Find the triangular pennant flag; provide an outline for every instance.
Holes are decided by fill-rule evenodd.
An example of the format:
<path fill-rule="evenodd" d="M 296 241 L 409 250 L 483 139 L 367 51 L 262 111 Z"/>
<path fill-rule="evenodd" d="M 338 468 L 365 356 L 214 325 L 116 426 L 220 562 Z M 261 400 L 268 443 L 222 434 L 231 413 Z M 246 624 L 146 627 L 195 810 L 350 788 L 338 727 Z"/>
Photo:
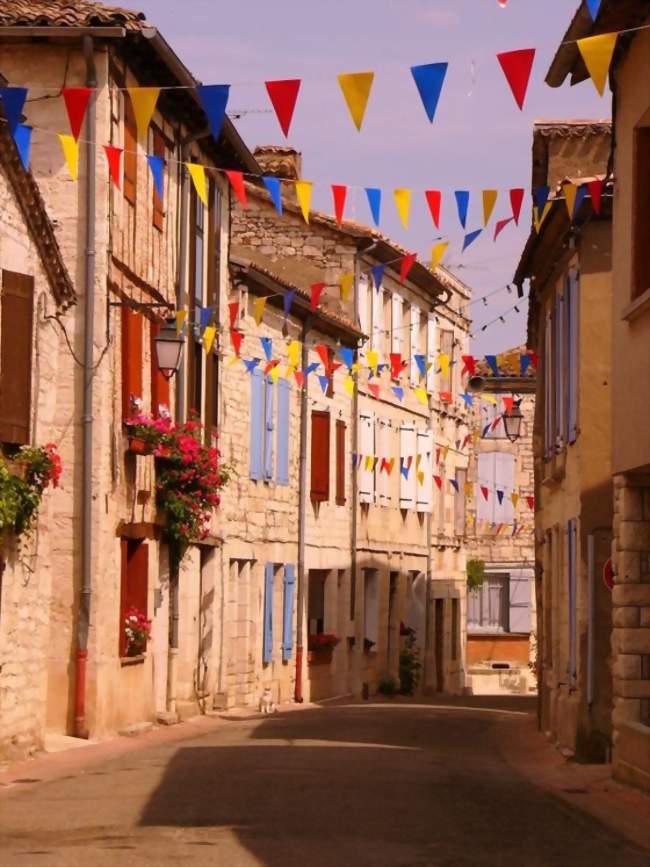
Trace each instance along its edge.
<path fill-rule="evenodd" d="M 182 309 L 175 312 L 176 328 L 176 332 L 178 336 L 182 332 L 185 321 L 187 317 L 187 309 Z"/>
<path fill-rule="evenodd" d="M 17 128 L 20 123 L 27 94 L 27 88 L 21 87 L 0 87 L 0 96 L 2 99 L 3 111 L 9 127 L 12 136 L 14 135 Z"/>
<path fill-rule="evenodd" d="M 525 194 L 525 190 L 522 188 L 512 188 L 509 193 L 512 210 L 512 214 L 516 225 L 518 225 Z"/>
<path fill-rule="evenodd" d="M 438 190 L 426 190 L 425 195 L 435 227 L 438 229 L 439 225 L 441 205 L 441 192 Z"/>
<path fill-rule="evenodd" d="M 294 371 L 294 377 L 299 388 L 304 388 L 305 378 L 305 374 L 300 371 Z"/>
<path fill-rule="evenodd" d="M 262 320 L 268 298 L 268 296 L 263 296 L 255 299 L 253 303 L 254 311 L 254 317 L 256 325 L 260 325 Z"/>
<path fill-rule="evenodd" d="M 153 179 L 156 192 L 159 199 L 163 200 L 163 176 L 164 162 L 162 158 L 154 155 L 147 155 L 147 161 L 149 165 Z"/>
<path fill-rule="evenodd" d="M 280 217 L 283 213 L 283 206 L 281 192 L 281 181 L 277 178 L 264 175 L 262 179 L 266 188 L 270 195 L 275 208 Z"/>
<path fill-rule="evenodd" d="M 601 4 L 601 0 L 586 0 L 586 3 L 592 18 L 595 21 L 598 15 L 599 9 Z"/>
<path fill-rule="evenodd" d="M 470 195 L 469 191 L 459 190 L 454 193 L 456 201 L 459 219 L 462 227 L 466 229 L 466 225 L 469 203 Z"/>
<path fill-rule="evenodd" d="M 497 355 L 486 355 L 485 360 L 489 366 L 494 376 L 497 377 L 499 376 L 499 372 L 497 359 Z"/>
<path fill-rule="evenodd" d="M 113 183 L 119 190 L 121 186 L 121 179 L 122 175 L 121 170 L 121 159 L 123 151 L 121 148 L 118 148 L 111 145 L 103 145 L 108 164 L 110 176 Z"/>
<path fill-rule="evenodd" d="M 601 206 L 603 186 L 603 180 L 597 179 L 587 183 L 588 192 L 591 198 L 593 211 L 596 215 L 600 215 L 601 211 Z"/>
<path fill-rule="evenodd" d="M 66 163 L 72 180 L 76 181 L 78 177 L 79 145 L 72 135 L 65 134 L 58 134 Z"/>
<path fill-rule="evenodd" d="M 326 374 L 329 375 L 331 366 L 330 355 L 329 350 L 327 346 L 323 344 L 319 344 L 315 346 L 316 351 L 320 358 L 324 368 Z"/>
<path fill-rule="evenodd" d="M 381 289 L 385 267 L 383 264 L 372 266 L 371 271 L 374 285 L 377 290 Z"/>
<path fill-rule="evenodd" d="M 319 283 L 311 284 L 310 291 L 310 308 L 312 312 L 316 310 L 321 296 L 326 286 L 327 285 L 323 282 Z"/>
<path fill-rule="evenodd" d="M 389 356 L 391 368 L 391 378 L 395 380 L 398 379 L 401 374 L 408 365 L 408 362 L 402 361 L 402 357 L 401 353 L 391 353 Z"/>
<path fill-rule="evenodd" d="M 572 220 L 574 216 L 576 198 L 578 189 L 577 185 L 572 183 L 565 183 L 562 188 L 565 197 L 565 201 L 570 220 Z"/>
<path fill-rule="evenodd" d="M 89 100 L 92 92 L 91 88 L 83 87 L 76 87 L 72 88 L 62 88 L 62 94 L 68 115 L 71 132 L 76 141 L 80 135 Z"/>
<path fill-rule="evenodd" d="M 586 184 L 581 184 L 578 188 L 576 194 L 573 211 L 573 218 L 574 220 L 580 210 L 582 204 L 587 194 L 588 190 Z"/>
<path fill-rule="evenodd" d="M 505 413 L 509 416 L 512 414 L 514 399 L 512 396 L 503 396 L 502 399 L 504 406 Z"/>
<path fill-rule="evenodd" d="M 527 504 L 529 508 L 529 509 L 533 510 L 535 506 L 535 500 L 534 496 L 527 496 L 526 499 Z"/>
<path fill-rule="evenodd" d="M 530 358 L 532 364 L 536 369 L 538 366 L 538 357 L 537 353 L 531 350 L 528 354 Z"/>
<path fill-rule="evenodd" d="M 342 275 L 340 279 L 341 296 L 341 300 L 345 303 L 349 301 L 351 289 L 352 289 L 354 278 L 354 274 L 350 272 Z"/>
<path fill-rule="evenodd" d="M 208 202 L 207 188 L 205 168 L 204 165 L 186 162 L 185 165 L 192 179 L 194 186 L 196 192 L 203 204 L 207 206 Z"/>
<path fill-rule="evenodd" d="M 296 292 L 294 289 L 285 293 L 283 300 L 283 305 L 285 321 L 287 319 L 290 313 Z"/>
<path fill-rule="evenodd" d="M 533 190 L 535 205 L 539 213 L 543 212 L 547 204 L 550 193 L 550 186 L 541 186 Z"/>
<path fill-rule="evenodd" d="M 473 395 L 470 393 L 463 393 L 462 392 L 461 397 L 467 405 L 467 406 L 472 407 L 474 402 Z"/>
<path fill-rule="evenodd" d="M 400 188 L 393 191 L 396 208 L 402 224 L 404 228 L 408 228 L 411 194 L 411 189 Z"/>
<path fill-rule="evenodd" d="M 428 395 L 427 390 L 421 387 L 417 387 L 412 390 L 418 400 L 422 405 L 427 405 L 428 401 Z"/>
<path fill-rule="evenodd" d="M 486 502 L 488 500 L 489 492 L 488 488 L 485 486 L 480 486 L 480 489 L 483 496 Z"/>
<path fill-rule="evenodd" d="M 577 40 L 577 45 L 593 83 L 600 95 L 604 94 L 611 62 L 616 45 L 618 33 L 613 32 Z"/>
<path fill-rule="evenodd" d="M 474 486 L 472 482 L 465 482 L 464 486 L 464 490 L 465 494 L 468 498 L 473 496 L 474 492 Z"/>
<path fill-rule="evenodd" d="M 463 362 L 463 368 L 461 372 L 461 376 L 467 372 L 470 376 L 474 376 L 476 372 L 476 362 L 474 356 L 470 355 L 462 355 L 461 358 Z"/>
<path fill-rule="evenodd" d="M 315 371 L 318 367 L 318 362 L 311 362 L 304 370 L 305 375 L 306 377 Z"/>
<path fill-rule="evenodd" d="M 280 362 L 276 359 L 270 359 L 264 370 L 264 374 L 265 376 L 278 366 Z"/>
<path fill-rule="evenodd" d="M 331 187 L 333 197 L 335 216 L 338 225 L 340 226 L 343 220 L 345 205 L 347 194 L 347 185 L 332 184 Z"/>
<path fill-rule="evenodd" d="M 536 52 L 534 48 L 498 53 L 497 57 L 519 109 L 523 110 L 524 103 Z"/>
<path fill-rule="evenodd" d="M 434 475 L 433 478 L 435 483 L 439 490 L 441 490 L 442 486 L 442 477 L 438 476 L 439 475 Z"/>
<path fill-rule="evenodd" d="M 417 472 L 417 476 L 418 484 L 420 485 L 424 485 L 425 475 L 424 471 L 421 470 Z"/>
<path fill-rule="evenodd" d="M 368 350 L 366 354 L 366 359 L 368 366 L 373 372 L 376 375 L 378 375 L 378 367 L 379 353 L 374 350 Z"/>
<path fill-rule="evenodd" d="M 391 459 L 386 461 L 386 469 L 389 476 L 391 475 L 395 465 L 395 458 L 391 458 Z"/>
<path fill-rule="evenodd" d="M 252 374 L 253 372 L 260 363 L 260 359 L 258 358 L 248 359 L 243 359 L 243 362 L 248 373 Z"/>
<path fill-rule="evenodd" d="M 346 367 L 351 371 L 354 361 L 354 349 L 346 347 L 340 347 L 339 353 Z"/>
<path fill-rule="evenodd" d="M 540 218 L 540 211 L 536 206 L 533 210 L 533 220 L 536 232 L 539 233 L 542 225 L 544 221 L 552 209 L 553 203 L 552 201 L 548 201 L 545 206 L 542 212 Z"/>
<path fill-rule="evenodd" d="M 432 256 L 431 267 L 434 271 L 440 264 L 449 246 L 449 242 L 440 242 L 433 246 L 432 251 Z"/>
<path fill-rule="evenodd" d="M 462 252 L 464 252 L 482 233 L 483 229 L 479 229 L 469 233 L 465 235 L 463 243 Z"/>
<path fill-rule="evenodd" d="M 504 491 L 502 490 L 497 490 L 496 492 L 499 504 L 501 505 L 503 503 L 504 495 Z"/>
<path fill-rule="evenodd" d="M 241 171 L 229 170 L 225 170 L 225 173 L 229 180 L 238 200 L 243 207 L 246 207 L 247 203 L 246 189 L 245 188 L 243 173 Z"/>
<path fill-rule="evenodd" d="M 297 197 L 305 223 L 309 223 L 309 218 L 312 189 L 312 182 L 306 181 L 295 181 L 295 188 Z"/>
<path fill-rule="evenodd" d="M 211 307 L 204 307 L 197 304 L 196 309 L 198 316 L 200 327 L 201 333 L 208 326 L 212 317 L 213 311 Z"/>
<path fill-rule="evenodd" d="M 447 62 L 414 66 L 410 68 L 429 121 L 433 122 L 448 67 Z"/>
<path fill-rule="evenodd" d="M 378 399 L 380 395 L 380 386 L 376 384 L 372 384 L 368 383 L 368 389 L 372 395 L 375 399 Z"/>
<path fill-rule="evenodd" d="M 451 485 L 458 494 L 459 491 L 459 483 L 457 480 L 453 479 L 449 479 L 449 481 Z"/>
<path fill-rule="evenodd" d="M 438 362 L 442 376 L 447 377 L 450 367 L 450 355 L 446 354 L 440 354 L 438 358 Z"/>
<path fill-rule="evenodd" d="M 484 226 L 487 226 L 495 206 L 498 196 L 498 191 L 493 189 L 488 189 L 482 191 Z"/>
<path fill-rule="evenodd" d="M 272 339 L 268 337 L 260 337 L 260 342 L 262 346 L 265 356 L 269 363 L 272 359 Z"/>
<path fill-rule="evenodd" d="M 481 394 L 481 399 L 488 403 L 489 403 L 496 406 L 497 402 L 496 397 L 495 399 L 494 395 Z"/>
<path fill-rule="evenodd" d="M 409 254 L 403 257 L 400 268 L 400 282 L 404 282 L 407 278 L 410 271 L 417 259 L 417 254 Z"/>
<path fill-rule="evenodd" d="M 420 375 L 423 379 L 427 373 L 427 367 L 426 356 L 422 355 L 415 355 L 414 359 L 418 368 Z"/>
<path fill-rule="evenodd" d="M 381 200 L 382 194 L 381 189 L 375 188 L 365 188 L 365 190 L 373 221 L 376 227 L 378 227 L 380 223 Z"/>
<path fill-rule="evenodd" d="M 278 381 L 279 377 L 280 369 L 278 364 L 271 369 L 270 374 L 271 379 L 274 384 Z"/>
<path fill-rule="evenodd" d="M 216 333 L 216 326 L 209 326 L 204 330 L 203 337 L 203 345 L 205 353 L 208 354 L 211 352 L 215 337 Z M 239 351 L 235 353 L 239 356 Z"/>
<path fill-rule="evenodd" d="M 348 396 L 352 397 L 354 393 L 354 384 L 355 386 L 354 379 L 349 375 L 344 378 L 344 387 Z"/>
<path fill-rule="evenodd" d="M 403 401 L 404 397 L 404 390 L 402 387 L 396 386 L 392 386 L 392 390 L 396 397 L 397 397 L 399 401 Z"/>
<path fill-rule="evenodd" d="M 525 376 L 529 366 L 530 366 L 531 362 L 530 356 L 527 354 L 520 354 L 520 374 L 522 377 Z"/>
<path fill-rule="evenodd" d="M 293 79 L 294 80 L 286 80 L 266 81 L 265 84 L 269 97 L 274 109 L 285 138 L 288 136 L 291 123 L 300 87 L 302 81 Z"/>
<path fill-rule="evenodd" d="M 514 508 L 516 509 L 519 499 L 519 495 L 517 492 L 513 491 L 510 496 L 511 501 Z"/>
<path fill-rule="evenodd" d="M 505 218 L 500 220 L 495 224 L 495 228 L 493 240 L 496 241 L 501 233 L 510 223 L 514 221 L 514 216 L 509 218 Z"/>
<path fill-rule="evenodd" d="M 360 72 L 362 73 L 342 74 L 338 75 L 337 78 L 347 105 L 356 128 L 360 131 L 365 113 L 374 78 L 374 72 Z"/>
<path fill-rule="evenodd" d="M 235 325 L 239 312 L 239 301 L 233 301 L 228 304 L 229 312 L 229 325 L 231 329 L 235 327 Z"/>
<path fill-rule="evenodd" d="M 31 145 L 32 127 L 20 123 L 16 128 L 14 134 L 14 141 L 22 164 L 25 171 L 29 171 L 30 149 Z"/>
<path fill-rule="evenodd" d="M 128 87 L 127 90 L 130 97 L 136 122 L 137 134 L 139 143 L 146 144 L 147 134 L 152 117 L 155 110 L 160 91 L 160 87 Z"/>
<path fill-rule="evenodd" d="M 319 375 L 318 378 L 323 394 L 326 395 L 328 391 L 330 381 L 328 376 L 324 375 Z"/>
<path fill-rule="evenodd" d="M 215 85 L 200 85 L 196 87 L 197 94 L 202 104 L 203 110 L 207 116 L 212 135 L 216 141 L 219 137 L 225 116 L 229 95 L 230 85 L 224 84 L 219 84 Z"/>

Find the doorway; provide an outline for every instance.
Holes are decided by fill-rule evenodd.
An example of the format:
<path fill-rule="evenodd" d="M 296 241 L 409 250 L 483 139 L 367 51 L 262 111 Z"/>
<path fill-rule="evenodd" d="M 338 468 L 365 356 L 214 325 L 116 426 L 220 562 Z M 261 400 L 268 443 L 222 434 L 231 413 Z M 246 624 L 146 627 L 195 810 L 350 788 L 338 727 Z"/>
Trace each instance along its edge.
<path fill-rule="evenodd" d="M 435 599 L 435 672 L 436 692 L 443 692 L 444 688 L 444 599 Z"/>

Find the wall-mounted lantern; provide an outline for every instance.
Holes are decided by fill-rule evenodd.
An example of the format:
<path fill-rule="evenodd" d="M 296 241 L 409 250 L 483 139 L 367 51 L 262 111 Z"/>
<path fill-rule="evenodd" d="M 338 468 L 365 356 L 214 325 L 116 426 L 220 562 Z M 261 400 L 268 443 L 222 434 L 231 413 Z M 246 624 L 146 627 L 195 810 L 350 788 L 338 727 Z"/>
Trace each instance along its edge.
<path fill-rule="evenodd" d="M 171 379 L 178 371 L 180 367 L 182 349 L 184 344 L 184 340 L 177 332 L 176 325 L 176 321 L 174 317 L 169 317 L 158 333 L 155 338 L 155 348 L 158 367 L 160 371 L 166 379 Z"/>

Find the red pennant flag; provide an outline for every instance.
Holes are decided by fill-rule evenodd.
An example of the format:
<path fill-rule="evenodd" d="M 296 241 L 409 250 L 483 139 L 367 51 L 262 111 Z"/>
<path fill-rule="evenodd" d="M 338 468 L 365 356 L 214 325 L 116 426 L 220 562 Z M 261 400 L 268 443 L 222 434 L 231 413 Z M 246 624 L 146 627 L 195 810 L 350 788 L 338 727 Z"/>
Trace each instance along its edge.
<path fill-rule="evenodd" d="M 528 354 L 531 360 L 533 367 L 537 369 L 538 365 L 538 357 L 537 353 L 533 351 L 529 351 L 529 353 Z"/>
<path fill-rule="evenodd" d="M 440 395 L 440 399 L 444 402 L 450 402 L 452 401 L 452 397 L 451 393 L 447 392 L 441 392 Z"/>
<path fill-rule="evenodd" d="M 322 293 L 325 288 L 326 284 L 324 283 L 314 283 L 310 288 L 311 292 L 311 296 L 310 307 L 312 311 L 315 311 L 317 307 Z"/>
<path fill-rule="evenodd" d="M 491 430 L 494 431 L 501 421 L 501 416 L 497 416 L 493 421 L 491 424 Z"/>
<path fill-rule="evenodd" d="M 439 228 L 440 213 L 441 205 L 441 192 L 437 190 L 426 190 L 425 194 L 427 201 L 435 227 Z"/>
<path fill-rule="evenodd" d="M 388 472 L 388 461 L 386 458 L 382 458 L 381 461 L 380 469 L 380 473 L 384 471 Z"/>
<path fill-rule="evenodd" d="M 330 354 L 327 346 L 322 344 L 318 344 L 315 348 L 322 362 L 326 376 L 330 376 L 331 372 L 331 365 Z"/>
<path fill-rule="evenodd" d="M 73 88 L 63 88 L 62 93 L 68 115 L 71 132 L 75 140 L 78 141 L 92 91 L 90 88 L 82 87 L 77 87 Z"/>
<path fill-rule="evenodd" d="M 232 186 L 237 198 L 243 207 L 245 207 L 247 203 L 246 190 L 245 190 L 243 174 L 242 172 L 233 170 L 224 170 Z"/>
<path fill-rule="evenodd" d="M 232 302 L 228 304 L 229 309 L 230 319 L 230 329 L 234 329 L 235 323 L 238 315 L 239 309 L 239 303 L 237 300 L 236 302 Z"/>
<path fill-rule="evenodd" d="M 397 380 L 401 374 L 408 365 L 408 363 L 402 361 L 401 353 L 391 353 L 389 356 L 391 367 L 391 377 L 393 380 Z"/>
<path fill-rule="evenodd" d="M 514 188 L 510 190 L 510 199 L 513 217 L 516 225 L 518 225 L 524 198 L 525 192 L 524 188 Z"/>
<path fill-rule="evenodd" d="M 441 489 L 442 485 L 442 479 L 440 476 L 434 475 L 433 477 L 438 489 Z"/>
<path fill-rule="evenodd" d="M 535 505 L 535 500 L 534 496 L 527 496 L 526 499 L 527 504 L 530 509 L 533 510 Z"/>
<path fill-rule="evenodd" d="M 237 357 L 239 357 L 243 338 L 243 334 L 235 329 L 230 329 L 230 335 L 233 348 Z"/>
<path fill-rule="evenodd" d="M 417 254 L 407 254 L 402 260 L 400 271 L 400 282 L 404 283 L 411 269 L 415 263 L 417 258 Z"/>
<path fill-rule="evenodd" d="M 288 135 L 301 82 L 300 80 L 280 80 L 265 82 L 266 88 L 282 130 L 286 138 Z"/>
<path fill-rule="evenodd" d="M 305 377 L 303 372 L 301 371 L 294 371 L 294 376 L 298 385 L 298 387 L 302 389 L 304 386 L 304 381 Z"/>
<path fill-rule="evenodd" d="M 532 48 L 499 53 L 497 58 L 519 107 L 522 111 L 536 51 Z"/>
<path fill-rule="evenodd" d="M 489 492 L 487 487 L 483 486 L 481 486 L 481 492 L 485 500 L 487 501 L 488 499 Z"/>
<path fill-rule="evenodd" d="M 117 188 L 120 189 L 121 185 L 121 158 L 123 151 L 122 149 L 109 145 L 103 145 L 109 168 L 110 177 Z"/>
<path fill-rule="evenodd" d="M 514 399 L 512 396 L 505 396 L 502 398 L 506 413 L 509 417 L 512 413 Z"/>
<path fill-rule="evenodd" d="M 368 389 L 375 399 L 379 399 L 380 390 L 380 386 L 376 384 L 373 384 L 369 383 L 368 385 Z"/>
<path fill-rule="evenodd" d="M 476 362 L 474 356 L 468 355 L 462 356 L 463 366 L 461 376 L 467 372 L 470 376 L 474 376 L 476 372 Z"/>
<path fill-rule="evenodd" d="M 495 225 L 495 229 L 494 234 L 493 241 L 496 241 L 501 233 L 514 219 L 514 217 L 510 217 L 498 221 Z"/>
<path fill-rule="evenodd" d="M 464 449 L 469 442 L 470 440 L 470 435 L 466 435 L 463 441 L 462 446 L 461 448 Z"/>
<path fill-rule="evenodd" d="M 407 470 L 410 470 L 413 460 L 413 456 L 408 456 L 408 459 L 407 457 L 406 462 Z"/>
<path fill-rule="evenodd" d="M 269 374 L 271 370 L 272 370 L 277 366 L 280 364 L 279 360 L 275 359 L 269 362 L 266 366 L 264 372 L 265 376 Z"/>
<path fill-rule="evenodd" d="M 601 211 L 602 192 L 603 186 L 603 181 L 599 179 L 587 183 L 587 185 L 590 197 L 591 197 L 593 210 L 596 215 L 600 215 Z"/>
<path fill-rule="evenodd" d="M 347 194 L 347 185 L 337 185 L 333 184 L 331 187 L 333 196 L 336 220 L 338 225 L 340 226 L 342 222 Z"/>

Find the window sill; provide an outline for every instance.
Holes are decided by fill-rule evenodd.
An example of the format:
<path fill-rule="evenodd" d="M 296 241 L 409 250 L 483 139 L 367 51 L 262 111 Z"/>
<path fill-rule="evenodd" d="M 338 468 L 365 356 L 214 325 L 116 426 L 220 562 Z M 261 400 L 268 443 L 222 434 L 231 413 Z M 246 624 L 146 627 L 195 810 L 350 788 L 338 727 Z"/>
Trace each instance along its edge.
<path fill-rule="evenodd" d="M 650 289 L 648 289 L 635 299 L 623 310 L 622 319 L 629 322 L 646 313 L 650 312 Z"/>
<path fill-rule="evenodd" d="M 121 667 L 127 667 L 140 664 L 143 664 L 146 658 L 146 653 L 135 656 L 130 656 L 120 657 L 120 663 Z"/>

